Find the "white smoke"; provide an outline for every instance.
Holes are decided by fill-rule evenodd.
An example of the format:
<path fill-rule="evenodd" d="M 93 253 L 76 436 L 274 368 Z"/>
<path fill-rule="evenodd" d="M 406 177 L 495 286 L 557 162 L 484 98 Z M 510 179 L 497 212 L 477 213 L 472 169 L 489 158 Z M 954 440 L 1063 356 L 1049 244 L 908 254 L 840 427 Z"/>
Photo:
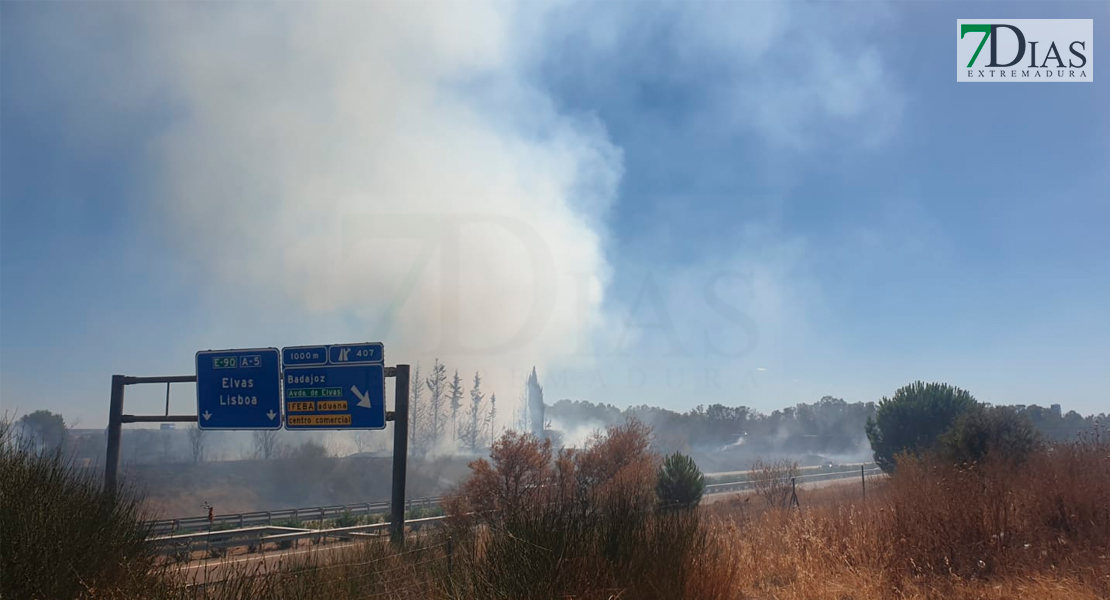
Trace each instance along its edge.
<path fill-rule="evenodd" d="M 658 149 L 647 168 L 683 157 L 673 134 L 743 139 L 777 153 L 766 178 L 789 189 L 807 151 L 854 148 L 863 129 L 881 141 L 898 119 L 901 105 L 877 51 L 859 29 L 873 29 L 883 10 L 844 11 L 789 3 L 568 3 L 102 3 L 37 5 L 19 27 L 29 46 L 23 102 L 47 106 L 71 148 L 111 157 L 121 147 L 143 147 L 150 161 L 127 160 L 113 176 L 127 181 L 124 197 L 143 196 L 146 206 L 126 206 L 128 245 L 143 259 L 130 266 L 160 284 L 186 275 L 202 303 L 181 326 L 127 333 L 127 371 L 187 368 L 196 349 L 381 340 L 390 363 L 441 360 L 468 380 L 481 369 L 487 393 L 499 392 L 501 425 L 513 418 L 517 389 L 533 366 L 552 374 L 559 356 L 573 372 L 632 374 L 659 370 L 639 357 L 605 361 L 602 352 L 650 344 L 630 323 L 642 323 L 634 282 L 628 299 L 609 286 L 611 270 L 640 266 L 634 244 L 610 253 L 608 216 L 623 175 L 623 154 L 590 109 L 609 110 L 585 97 L 582 112 L 571 111 L 544 88 L 569 83 L 641 112 L 630 145 Z M 764 266 L 762 239 L 745 229 L 726 245 L 734 250 L 660 265 L 645 257 L 669 303 L 703 291 L 712 272 L 751 272 L 749 284 L 733 278 L 715 287 L 723 303 L 749 315 L 759 328 L 753 361 L 794 350 L 783 338 L 803 339 L 813 349 L 812 336 L 793 331 L 819 296 L 796 275 L 809 252 Z M 587 380 L 580 390 L 552 381 L 553 394 L 619 402 L 671 402 L 675 395 L 655 381 L 608 389 Z M 692 92 L 701 108 L 676 121 L 642 102 L 641 94 L 662 84 Z M 654 212 L 627 237 L 666 245 L 673 220 Z M 681 334 L 702 341 L 710 308 L 675 304 L 694 317 L 675 320 Z M 122 355 L 114 350 L 88 371 L 102 373 Z M 719 334 L 742 338 L 729 348 L 747 349 L 748 329 Z M 763 363 L 785 378 L 789 370 L 774 360 Z M 166 254 L 179 257 L 174 269 L 159 263 Z M 138 351 L 143 335 L 159 336 Z M 771 193 L 769 215 L 780 212 Z M 706 384 L 705 395 L 725 393 Z"/>
<path fill-rule="evenodd" d="M 600 421 L 592 420 L 588 420 L 580 422 L 576 421 L 566 421 L 558 419 L 552 419 L 551 424 L 551 428 L 561 434 L 563 446 L 569 448 L 583 448 L 593 435 L 606 432 L 608 425 Z"/>
<path fill-rule="evenodd" d="M 439 359 L 464 373 L 483 368 L 490 392 L 520 383 L 500 380 L 490 366 L 508 356 L 517 370 L 540 364 L 554 352 L 566 352 L 602 321 L 601 305 L 609 268 L 604 253 L 604 217 L 622 174 L 622 157 L 598 121 L 561 113 L 521 75 L 509 36 L 513 12 L 500 5 L 446 3 L 429 10 L 406 3 L 273 4 L 271 5 L 175 6 L 162 8 L 148 24 L 151 61 L 176 108 L 172 123 L 153 147 L 160 212 L 169 224 L 168 233 L 199 280 L 209 281 L 212 305 L 224 307 L 213 322 L 213 335 L 252 318 L 327 324 L 334 334 L 291 325 L 280 336 L 295 344 L 382 338 L 392 362 Z M 240 303 L 241 298 L 270 298 L 269 302 Z M 507 401 L 500 414 L 512 414 Z"/>

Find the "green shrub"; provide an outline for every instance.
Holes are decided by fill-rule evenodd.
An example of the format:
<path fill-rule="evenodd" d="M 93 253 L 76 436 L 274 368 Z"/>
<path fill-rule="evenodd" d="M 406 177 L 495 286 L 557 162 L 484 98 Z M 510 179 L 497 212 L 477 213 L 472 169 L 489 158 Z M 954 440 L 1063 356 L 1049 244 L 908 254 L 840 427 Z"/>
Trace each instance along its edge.
<path fill-rule="evenodd" d="M 879 403 L 875 416 L 868 419 L 865 428 L 878 466 L 888 473 L 894 470 L 896 456 L 904 452 L 914 454 L 933 449 L 939 437 L 946 432 L 961 415 L 978 404 L 968 391 L 947 384 L 937 383 L 926 384 L 919 381 L 896 390 L 893 398 L 883 398 Z"/>
<path fill-rule="evenodd" d="M 273 522 L 273 526 L 301 529 L 305 528 L 305 524 L 301 520 L 294 518 L 290 518 Z M 294 546 L 294 541 L 282 541 L 277 543 L 280 549 L 288 549 Z"/>
<path fill-rule="evenodd" d="M 443 516 L 445 513 L 443 508 L 437 504 L 432 506 L 420 507 L 414 508 L 406 512 L 406 520 L 419 519 L 439 516 Z"/>
<path fill-rule="evenodd" d="M 992 407 L 980 406 L 968 411 L 956 420 L 951 429 L 938 439 L 938 454 L 947 461 L 958 464 L 981 463 L 989 457 L 1002 462 L 1022 463 L 1044 443 L 1029 418 L 1010 407 Z"/>
<path fill-rule="evenodd" d="M 156 551 L 147 540 L 149 531 L 139 497 L 128 488 L 114 494 L 106 493 L 96 475 L 73 465 L 58 451 L 36 452 L 32 446 L 15 439 L 10 423 L 0 423 L 0 555 L 0 597 L 18 599 L 86 597 L 98 590 L 101 595 L 127 595 L 126 591 L 150 589 L 156 569 Z"/>
<path fill-rule="evenodd" d="M 660 506 L 666 508 L 687 509 L 695 507 L 700 503 L 705 487 L 705 478 L 693 459 L 689 456 L 677 452 L 665 458 L 658 472 L 656 491 Z"/>
<path fill-rule="evenodd" d="M 360 517 L 354 515 L 348 510 L 334 520 L 334 527 L 351 527 L 359 524 L 361 520 Z"/>

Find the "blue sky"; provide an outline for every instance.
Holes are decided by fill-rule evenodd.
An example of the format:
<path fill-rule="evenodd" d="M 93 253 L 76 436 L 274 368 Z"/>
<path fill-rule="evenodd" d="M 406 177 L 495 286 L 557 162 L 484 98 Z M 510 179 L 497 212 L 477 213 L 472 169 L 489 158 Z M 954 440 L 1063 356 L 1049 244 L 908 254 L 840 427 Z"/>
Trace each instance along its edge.
<path fill-rule="evenodd" d="M 458 7 L 415 13 L 399 5 L 3 4 L 0 94 L 0 395 L 4 410 L 56 409 L 87 427 L 104 424 L 110 374 L 189 374 L 196 349 L 382 340 L 390 362 L 430 362 L 436 356 L 465 372 L 481 369 L 500 398 L 515 399 L 525 372 L 538 363 L 549 396 L 686 409 L 705 403 L 745 404 L 765 411 L 827 395 L 872 401 L 915 379 L 948 381 L 994 403 L 1058 403 L 1087 414 L 1110 407 L 1110 166 L 1106 84 L 957 85 L 953 76 L 953 20 L 970 17 L 1095 19 L 1096 50 L 1106 44 L 1101 3 L 725 3 L 565 3 Z M 163 390 L 134 390 L 128 410 L 157 410 Z M 190 389 L 173 396 L 178 412 L 190 409 Z"/>

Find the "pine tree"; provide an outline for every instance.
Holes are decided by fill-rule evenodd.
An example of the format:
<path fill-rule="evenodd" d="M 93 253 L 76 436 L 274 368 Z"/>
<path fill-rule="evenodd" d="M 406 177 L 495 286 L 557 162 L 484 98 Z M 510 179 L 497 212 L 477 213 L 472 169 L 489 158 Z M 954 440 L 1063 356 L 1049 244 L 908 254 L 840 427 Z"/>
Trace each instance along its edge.
<path fill-rule="evenodd" d="M 667 509 L 692 509 L 699 505 L 704 491 L 705 483 L 704 476 L 691 457 L 676 452 L 666 457 L 658 472 L 656 491 L 660 506 Z"/>
<path fill-rule="evenodd" d="M 470 392 L 470 404 L 468 418 L 468 422 L 465 427 L 465 433 L 463 441 L 471 451 L 477 451 L 480 443 L 481 431 L 480 419 L 484 395 L 481 390 L 481 379 L 480 375 L 477 371 L 474 376 L 473 386 Z"/>
<path fill-rule="evenodd" d="M 491 445 L 496 438 L 495 433 L 497 409 L 496 408 L 496 395 L 491 393 L 490 400 L 490 408 L 487 417 L 488 428 L 489 432 L 487 445 Z"/>
<path fill-rule="evenodd" d="M 866 421 L 865 430 L 874 453 L 875 462 L 888 474 L 895 469 L 895 456 L 901 452 L 921 453 L 933 450 L 938 440 L 963 414 L 979 405 L 976 399 L 968 392 L 952 385 L 941 383 L 926 383 L 919 381 L 898 389 L 892 398 L 883 398 L 878 404 L 875 415 Z"/>
<path fill-rule="evenodd" d="M 446 383 L 447 382 L 446 367 L 436 359 L 431 374 L 427 377 L 425 384 L 429 392 L 428 415 L 427 419 L 429 442 L 431 446 L 437 445 L 442 439 L 446 424 L 445 419 Z"/>
<path fill-rule="evenodd" d="M 457 441 L 459 437 L 458 413 L 461 407 L 464 390 L 457 368 L 449 385 L 452 437 Z"/>
<path fill-rule="evenodd" d="M 423 383 L 419 363 L 413 366 L 410 397 L 410 413 L 409 420 L 410 430 L 409 435 L 414 454 L 422 455 L 426 448 L 424 432 L 426 428 L 423 424 L 423 415 L 425 411 L 423 399 Z"/>

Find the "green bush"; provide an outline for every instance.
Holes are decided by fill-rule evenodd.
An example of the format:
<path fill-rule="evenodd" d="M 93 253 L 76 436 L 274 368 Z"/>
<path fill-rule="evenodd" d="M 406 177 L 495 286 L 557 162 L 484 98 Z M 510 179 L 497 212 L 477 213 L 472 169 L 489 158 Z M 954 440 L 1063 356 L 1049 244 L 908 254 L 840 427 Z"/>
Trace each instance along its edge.
<path fill-rule="evenodd" d="M 688 456 L 677 452 L 665 458 L 658 472 L 656 491 L 660 506 L 664 508 L 685 509 L 695 507 L 700 503 L 705 487 L 705 478 L 693 459 Z"/>
<path fill-rule="evenodd" d="M 149 531 L 139 497 L 128 488 L 113 494 L 106 493 L 96 475 L 73 465 L 58 451 L 37 452 L 33 447 L 16 439 L 10 423 L 0 423 L 0 557 L 0 597 L 15 599 L 57 598 L 100 597 L 139 595 L 137 590 L 148 590 L 155 584 L 156 552 L 147 539 Z"/>
<path fill-rule="evenodd" d="M 418 507 L 414 508 L 406 512 L 406 520 L 420 519 L 425 518 L 441 516 L 445 514 L 444 509 L 438 505 L 432 505 L 434 506 Z"/>
<path fill-rule="evenodd" d="M 273 526 L 301 529 L 305 528 L 305 524 L 301 520 L 294 518 L 290 518 L 273 522 Z M 294 547 L 294 541 L 284 541 L 278 542 L 278 547 L 281 549 L 288 549 Z"/>
<path fill-rule="evenodd" d="M 875 416 L 868 419 L 865 428 L 878 466 L 888 473 L 894 471 L 896 455 L 904 452 L 915 454 L 934 449 L 939 437 L 946 432 L 961 415 L 978 404 L 969 392 L 947 384 L 937 383 L 926 384 L 919 381 L 901 388 L 895 392 L 893 398 L 884 398 L 879 402 Z"/>
<path fill-rule="evenodd" d="M 1022 463 L 1044 443 L 1029 418 L 1010 407 L 994 407 L 980 406 L 968 411 L 956 420 L 951 429 L 938 439 L 938 454 L 947 461 L 958 464 L 981 463 L 989 457 L 994 460 L 1013 463 Z"/>
<path fill-rule="evenodd" d="M 351 527 L 360 524 L 361 518 L 353 514 L 348 510 L 334 520 L 334 527 Z"/>

